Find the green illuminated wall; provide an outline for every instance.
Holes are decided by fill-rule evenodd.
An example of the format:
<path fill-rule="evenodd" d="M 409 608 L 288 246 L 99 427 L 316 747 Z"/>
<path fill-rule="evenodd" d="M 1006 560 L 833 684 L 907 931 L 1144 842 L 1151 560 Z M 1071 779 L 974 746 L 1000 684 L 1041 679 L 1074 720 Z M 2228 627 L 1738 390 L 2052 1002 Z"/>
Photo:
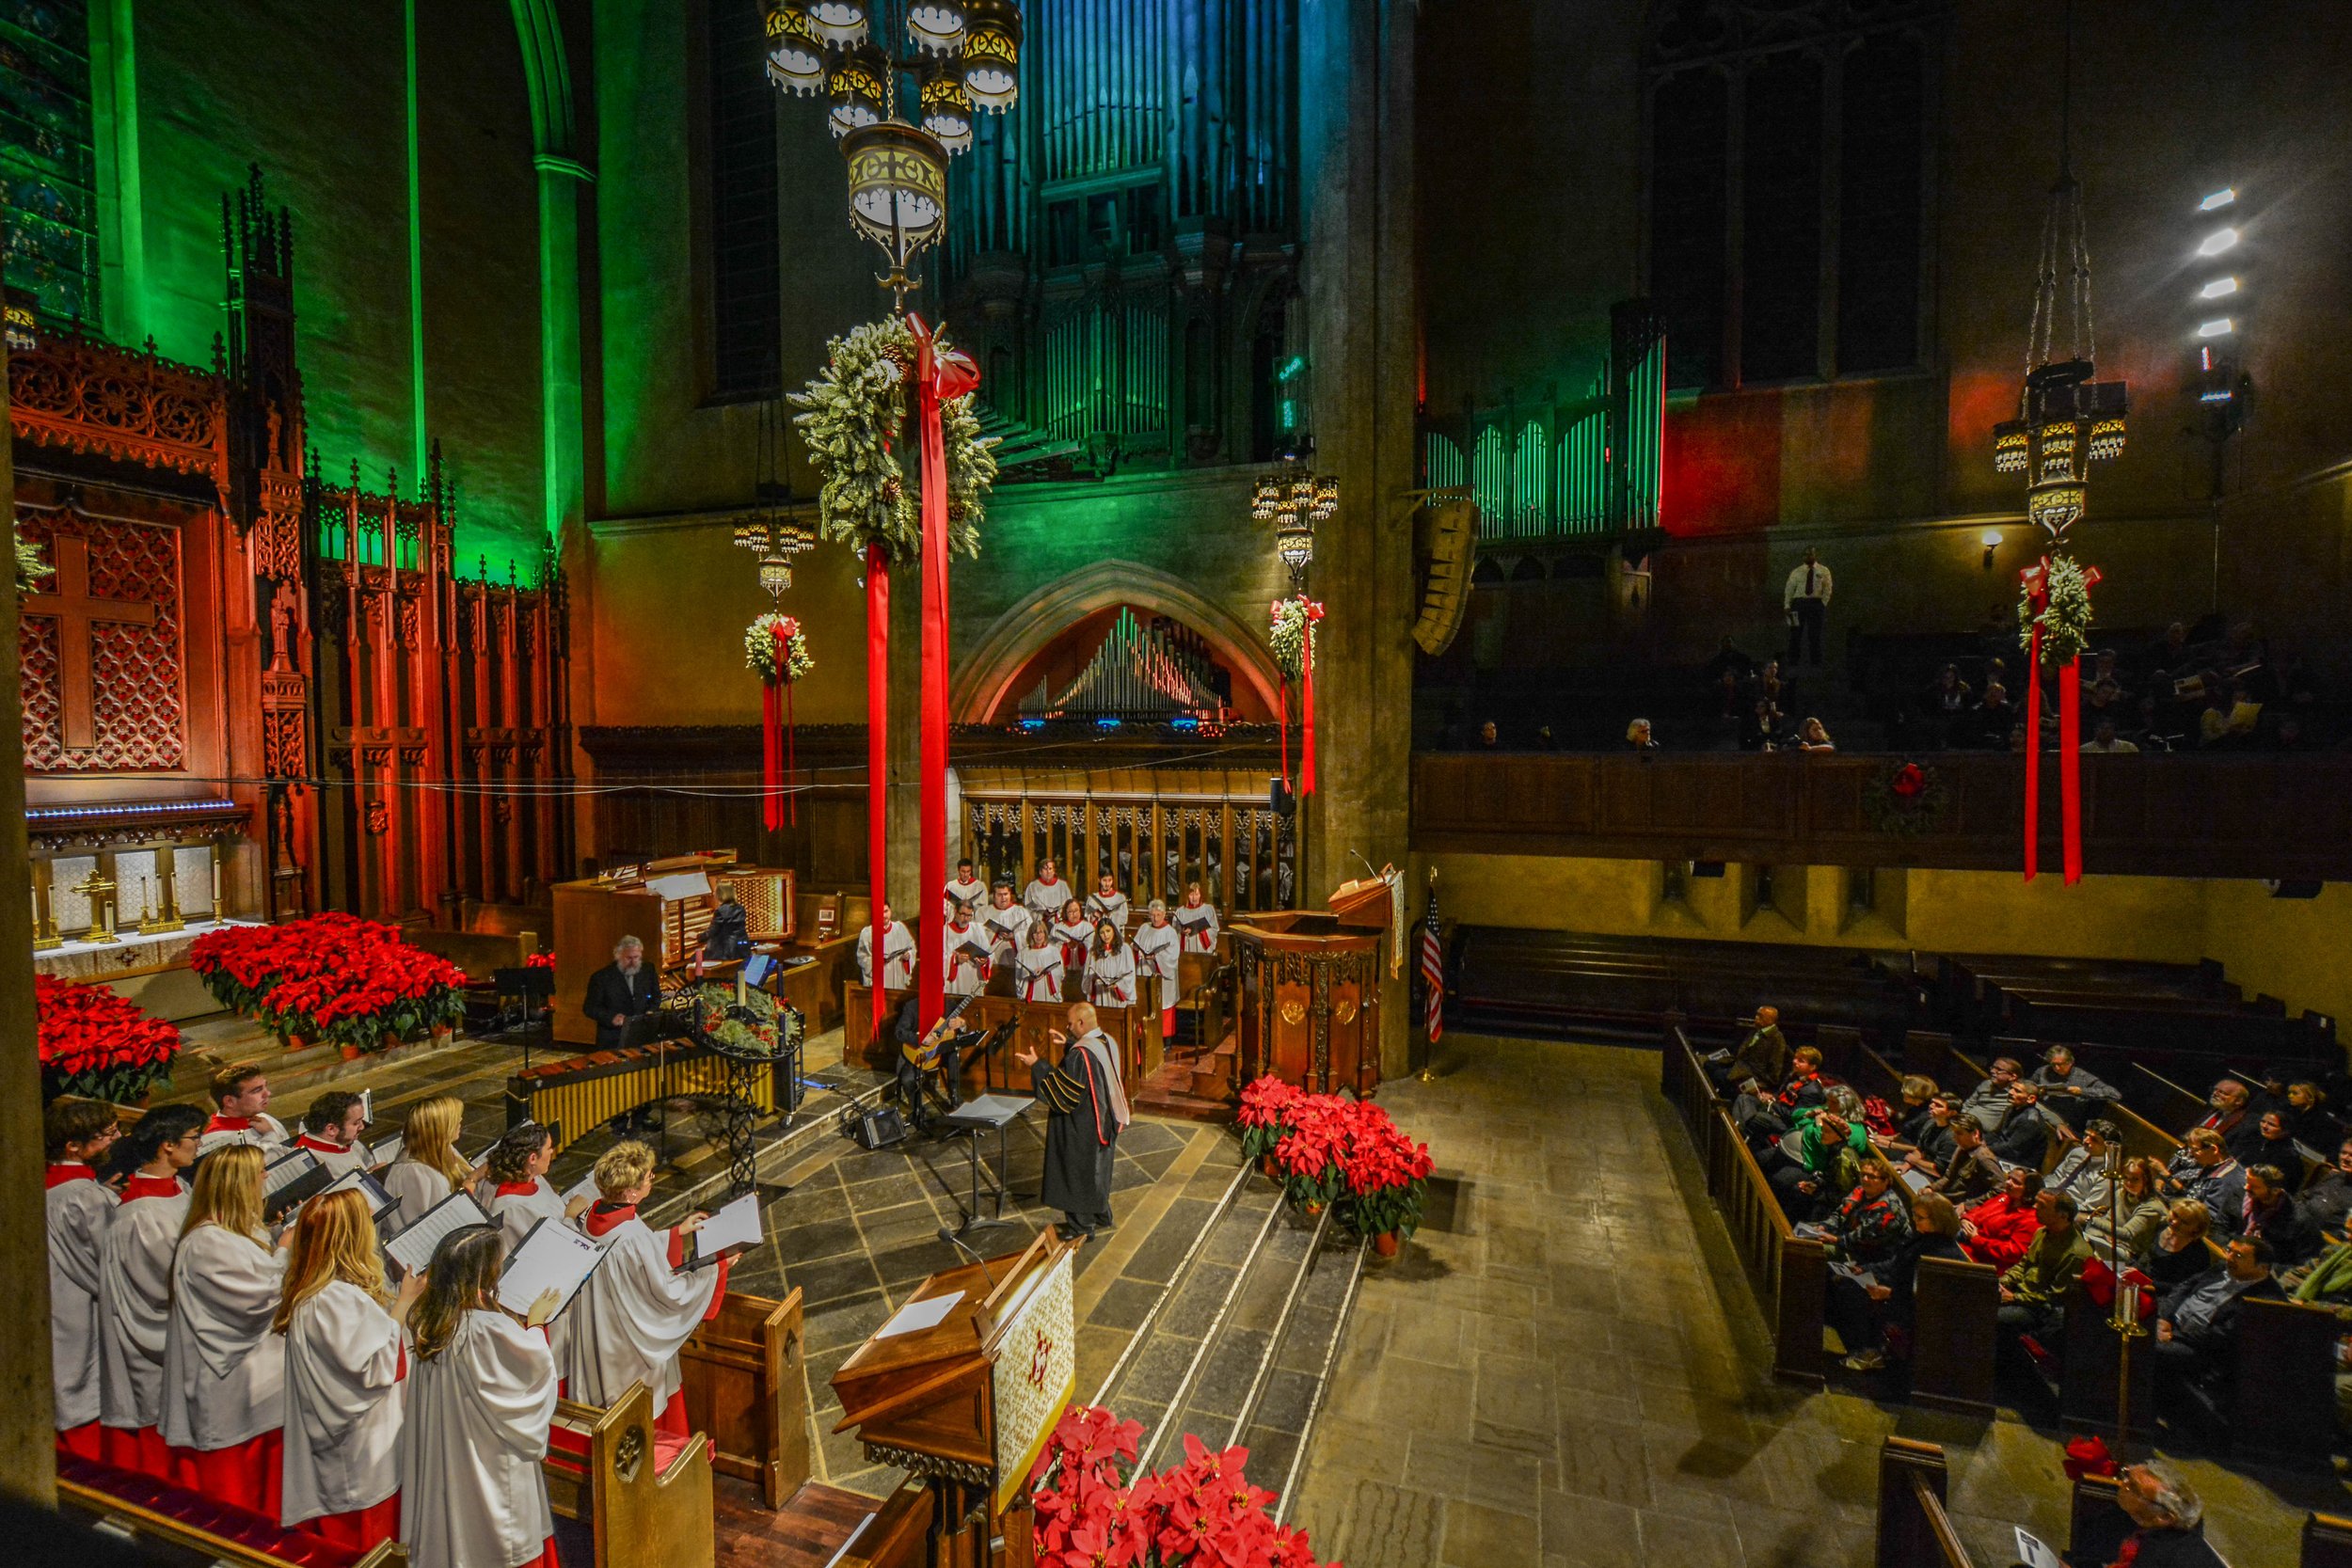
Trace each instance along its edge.
<path fill-rule="evenodd" d="M 404 492 L 414 492 L 421 434 L 439 438 L 460 490 L 458 554 L 467 570 L 483 555 L 501 578 L 511 559 L 531 576 L 547 526 L 541 384 L 538 229 L 531 109 L 514 16 L 491 0 L 389 0 L 347 7 L 256 0 L 211 6 L 152 0 L 89 0 L 107 333 L 131 343 L 151 333 L 164 355 L 207 364 L 221 319 L 220 193 L 242 184 L 249 163 L 262 166 L 272 199 L 293 209 L 301 360 L 311 441 L 333 476 L 357 457 L 372 488 L 396 466 Z M 416 206 L 410 204 L 408 34 L 413 12 L 416 42 Z M 411 245 L 422 266 L 412 295 Z"/>

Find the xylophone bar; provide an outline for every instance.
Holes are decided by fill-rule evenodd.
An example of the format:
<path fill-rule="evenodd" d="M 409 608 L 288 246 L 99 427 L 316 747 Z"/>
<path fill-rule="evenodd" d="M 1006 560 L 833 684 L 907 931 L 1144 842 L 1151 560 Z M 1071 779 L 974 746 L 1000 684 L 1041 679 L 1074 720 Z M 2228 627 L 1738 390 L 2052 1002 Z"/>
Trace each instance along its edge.
<path fill-rule="evenodd" d="M 544 1065 L 510 1077 L 506 1090 L 506 1122 L 510 1128 L 531 1119 L 556 1130 L 559 1152 L 573 1140 L 611 1121 L 674 1098 L 724 1096 L 728 1091 L 727 1062 L 707 1048 L 679 1043 L 664 1053 L 651 1046 L 592 1053 Z M 771 1114 L 779 1104 L 772 1072 L 756 1077 L 752 1098 L 760 1114 Z"/>

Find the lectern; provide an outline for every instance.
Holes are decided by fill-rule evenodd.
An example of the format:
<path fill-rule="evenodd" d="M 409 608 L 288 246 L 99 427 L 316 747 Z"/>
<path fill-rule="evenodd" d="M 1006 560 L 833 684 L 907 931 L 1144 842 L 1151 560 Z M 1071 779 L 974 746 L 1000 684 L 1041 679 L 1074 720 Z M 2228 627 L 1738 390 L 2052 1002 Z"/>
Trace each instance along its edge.
<path fill-rule="evenodd" d="M 1377 878 L 1344 883 L 1331 895 L 1325 911 L 1262 911 L 1229 928 L 1232 950 L 1242 979 L 1237 1063 L 1242 1084 L 1267 1073 L 1312 1092 L 1331 1093 L 1344 1087 L 1369 1095 L 1380 1081 L 1379 971 L 1381 938 L 1391 927 L 1393 905 L 1390 883 Z"/>
<path fill-rule="evenodd" d="M 924 1560 L 928 1568 L 990 1568 L 992 1537 L 1005 1536 L 1004 1568 L 1028 1568 L 1032 1562 L 1026 1481 L 1030 1468 L 1075 1389 L 1074 1243 L 1063 1242 L 1050 1226 L 1021 1253 L 933 1274 L 836 1371 L 830 1380 L 844 1408 L 836 1432 L 855 1428 L 868 1461 L 905 1469 L 925 1481 L 933 1500 Z"/>

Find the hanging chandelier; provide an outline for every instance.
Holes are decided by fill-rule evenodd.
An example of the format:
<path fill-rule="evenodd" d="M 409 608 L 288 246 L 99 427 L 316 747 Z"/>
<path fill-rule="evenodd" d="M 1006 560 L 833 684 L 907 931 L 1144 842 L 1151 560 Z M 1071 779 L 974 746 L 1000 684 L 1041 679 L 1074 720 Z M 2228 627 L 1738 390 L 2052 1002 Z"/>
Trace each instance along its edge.
<path fill-rule="evenodd" d="M 1277 555 L 1289 573 L 1294 592 L 1301 591 L 1312 558 L 1315 527 L 1336 514 L 1340 489 L 1336 478 L 1312 472 L 1309 462 L 1312 443 L 1303 443 L 1300 449 L 1283 456 L 1279 468 L 1259 476 L 1253 487 L 1250 514 L 1253 520 L 1273 527 Z"/>
<path fill-rule="evenodd" d="M 788 474 L 788 449 L 783 434 L 787 419 L 780 405 L 771 403 L 762 407 L 759 431 L 759 475 L 755 486 L 755 511 L 737 518 L 733 525 L 733 545 L 756 552 L 758 583 L 781 614 L 783 594 L 792 587 L 792 558 L 814 548 L 818 543 L 816 529 L 795 516 L 795 499 Z"/>
<path fill-rule="evenodd" d="M 883 248 L 890 269 L 878 277 L 902 310 L 906 293 L 918 286 L 909 269 L 946 229 L 947 160 L 973 146 L 976 110 L 1005 112 L 1017 103 L 1022 18 L 1009 0 L 769 0 L 766 70 L 779 89 L 800 96 L 822 90 L 828 99 L 828 124 L 846 159 L 852 229 Z M 912 89 L 902 88 L 901 75 L 916 77 Z M 902 95 L 914 120 L 901 117 Z"/>

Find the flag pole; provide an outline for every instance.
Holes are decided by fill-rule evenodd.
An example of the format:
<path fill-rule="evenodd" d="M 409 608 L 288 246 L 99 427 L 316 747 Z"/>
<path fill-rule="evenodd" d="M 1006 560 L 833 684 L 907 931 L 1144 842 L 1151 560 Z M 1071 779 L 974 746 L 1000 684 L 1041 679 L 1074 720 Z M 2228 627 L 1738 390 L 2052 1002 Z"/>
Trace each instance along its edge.
<path fill-rule="evenodd" d="M 1438 873 L 1435 863 L 1427 870 L 1427 901 L 1422 939 L 1422 970 L 1427 990 L 1424 1002 L 1422 1036 L 1422 1061 L 1417 1079 L 1425 1085 L 1435 1081 L 1434 1048 L 1438 1034 L 1442 1031 L 1442 1010 L 1444 991 L 1442 951 L 1440 947 L 1436 900 Z"/>

